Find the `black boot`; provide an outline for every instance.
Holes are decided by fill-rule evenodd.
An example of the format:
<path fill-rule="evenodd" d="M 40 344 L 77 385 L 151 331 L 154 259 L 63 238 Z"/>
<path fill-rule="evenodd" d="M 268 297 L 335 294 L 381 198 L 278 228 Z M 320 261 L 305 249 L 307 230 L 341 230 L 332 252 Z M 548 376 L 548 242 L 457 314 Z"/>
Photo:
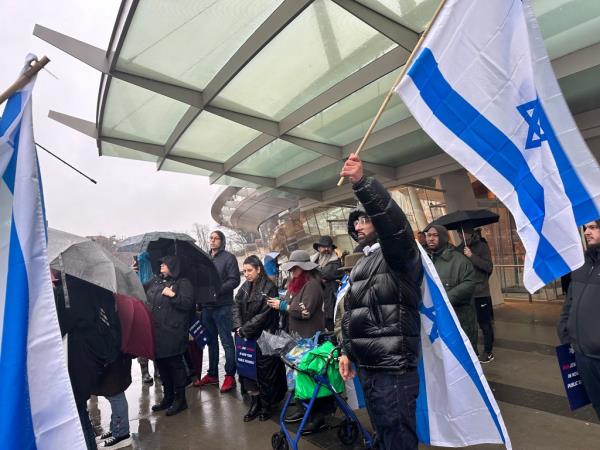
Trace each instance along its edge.
<path fill-rule="evenodd" d="M 166 416 L 172 416 L 177 414 L 182 411 L 186 410 L 188 407 L 185 395 L 185 391 L 180 392 L 175 392 L 175 399 L 171 405 L 166 412 Z"/>
<path fill-rule="evenodd" d="M 165 396 L 161 402 L 152 406 L 152 411 L 156 411 L 155 412 L 164 410 L 170 408 L 174 401 L 174 400 L 173 396 Z"/>
<path fill-rule="evenodd" d="M 259 421 L 263 422 L 271 418 L 272 414 L 272 412 L 271 414 L 272 409 L 271 405 L 265 399 L 261 398 L 259 398 L 259 403 L 260 405 L 258 415 Z"/>
<path fill-rule="evenodd" d="M 258 395 L 251 395 L 251 401 L 249 409 L 247 413 L 243 418 L 244 422 L 248 422 L 253 420 L 258 416 L 259 412 L 260 403 Z"/>
<path fill-rule="evenodd" d="M 285 415 L 284 422 L 287 423 L 291 423 L 300 422 L 304 416 L 305 412 L 304 408 L 301 401 L 297 399 L 295 405 L 289 405 Z"/>

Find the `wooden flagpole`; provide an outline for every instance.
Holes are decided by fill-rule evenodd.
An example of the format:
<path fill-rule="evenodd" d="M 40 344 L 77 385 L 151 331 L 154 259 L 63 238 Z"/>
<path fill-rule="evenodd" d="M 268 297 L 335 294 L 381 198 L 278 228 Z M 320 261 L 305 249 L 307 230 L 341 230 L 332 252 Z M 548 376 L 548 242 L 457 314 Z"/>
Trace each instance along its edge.
<path fill-rule="evenodd" d="M 446 1 L 447 0 L 441 0 L 430 22 L 422 34 L 402 69 L 398 77 L 397 77 L 374 118 L 360 143 L 357 149 L 354 153 L 357 155 L 361 152 L 384 111 L 392 97 L 396 88 L 403 78 L 407 70 L 410 66 L 414 57 L 421 46 L 423 41 L 428 34 L 432 26 L 439 15 Z M 340 177 L 337 186 L 341 186 L 343 184 L 345 177 Z"/>
<path fill-rule="evenodd" d="M 31 79 L 34 76 L 51 60 L 45 56 L 38 60 L 34 60 L 28 69 L 10 86 L 0 95 L 0 105 L 5 101 L 13 94 L 18 90 L 25 86 Z"/>

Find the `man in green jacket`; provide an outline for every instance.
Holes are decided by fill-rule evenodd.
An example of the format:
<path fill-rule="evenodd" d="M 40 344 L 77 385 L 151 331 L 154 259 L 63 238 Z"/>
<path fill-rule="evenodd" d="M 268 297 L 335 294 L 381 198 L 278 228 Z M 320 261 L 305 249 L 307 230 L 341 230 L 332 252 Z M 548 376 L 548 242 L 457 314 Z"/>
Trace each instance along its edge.
<path fill-rule="evenodd" d="M 450 301 L 459 320 L 460 324 L 476 352 L 478 329 L 473 295 L 476 287 L 476 278 L 471 261 L 448 242 L 448 231 L 445 227 L 438 225 L 432 225 L 425 229 L 428 252 L 432 260 Z"/>

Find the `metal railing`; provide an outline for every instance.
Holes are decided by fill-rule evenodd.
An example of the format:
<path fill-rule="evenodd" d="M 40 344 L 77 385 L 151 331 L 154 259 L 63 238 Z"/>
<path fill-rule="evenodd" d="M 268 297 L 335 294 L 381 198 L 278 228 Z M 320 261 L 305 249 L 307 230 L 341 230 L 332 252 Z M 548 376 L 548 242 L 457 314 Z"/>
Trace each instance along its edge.
<path fill-rule="evenodd" d="M 524 265 L 512 264 L 494 264 L 494 270 L 499 278 L 502 292 L 505 297 L 526 298 L 531 302 L 534 300 L 547 300 L 545 301 L 555 300 L 563 297 L 562 289 L 560 289 L 560 280 L 556 280 L 548 284 L 531 295 L 524 286 L 523 281 Z"/>

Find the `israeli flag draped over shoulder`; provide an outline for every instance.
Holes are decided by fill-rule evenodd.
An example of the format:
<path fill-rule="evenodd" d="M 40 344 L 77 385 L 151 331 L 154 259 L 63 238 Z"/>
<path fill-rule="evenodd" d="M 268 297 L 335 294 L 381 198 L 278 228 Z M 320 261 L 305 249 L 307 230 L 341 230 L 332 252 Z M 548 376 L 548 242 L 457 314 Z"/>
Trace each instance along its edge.
<path fill-rule="evenodd" d="M 563 97 L 552 69 L 536 19 L 529 0 L 497 0 L 475 1 L 447 0 L 396 90 L 425 132 L 443 149 L 491 190 L 513 214 L 519 235 L 526 249 L 524 285 L 531 292 L 582 265 L 584 260 L 581 242 L 576 226 L 600 218 L 600 170 L 579 132 Z"/>
<path fill-rule="evenodd" d="M 68 374 L 56 312 L 47 256 L 47 238 L 40 173 L 34 145 L 31 96 L 34 83 L 33 78 L 30 83 L 9 98 L 0 121 L 0 250 L 0 396 L 2 403 L 0 410 L 0 437 L 3 449 L 82 449 L 86 448 Z"/>
<path fill-rule="evenodd" d="M 420 307 L 421 327 L 421 343 L 422 353 L 419 363 L 420 390 L 417 400 L 417 432 L 420 442 L 435 446 L 457 447 L 487 443 L 500 443 L 510 450 L 512 446 L 498 406 L 482 371 L 481 366 L 468 339 L 461 328 L 432 262 L 421 246 L 417 244 L 420 250 L 424 273 L 424 277 L 421 289 L 422 295 L 422 303 Z"/>

